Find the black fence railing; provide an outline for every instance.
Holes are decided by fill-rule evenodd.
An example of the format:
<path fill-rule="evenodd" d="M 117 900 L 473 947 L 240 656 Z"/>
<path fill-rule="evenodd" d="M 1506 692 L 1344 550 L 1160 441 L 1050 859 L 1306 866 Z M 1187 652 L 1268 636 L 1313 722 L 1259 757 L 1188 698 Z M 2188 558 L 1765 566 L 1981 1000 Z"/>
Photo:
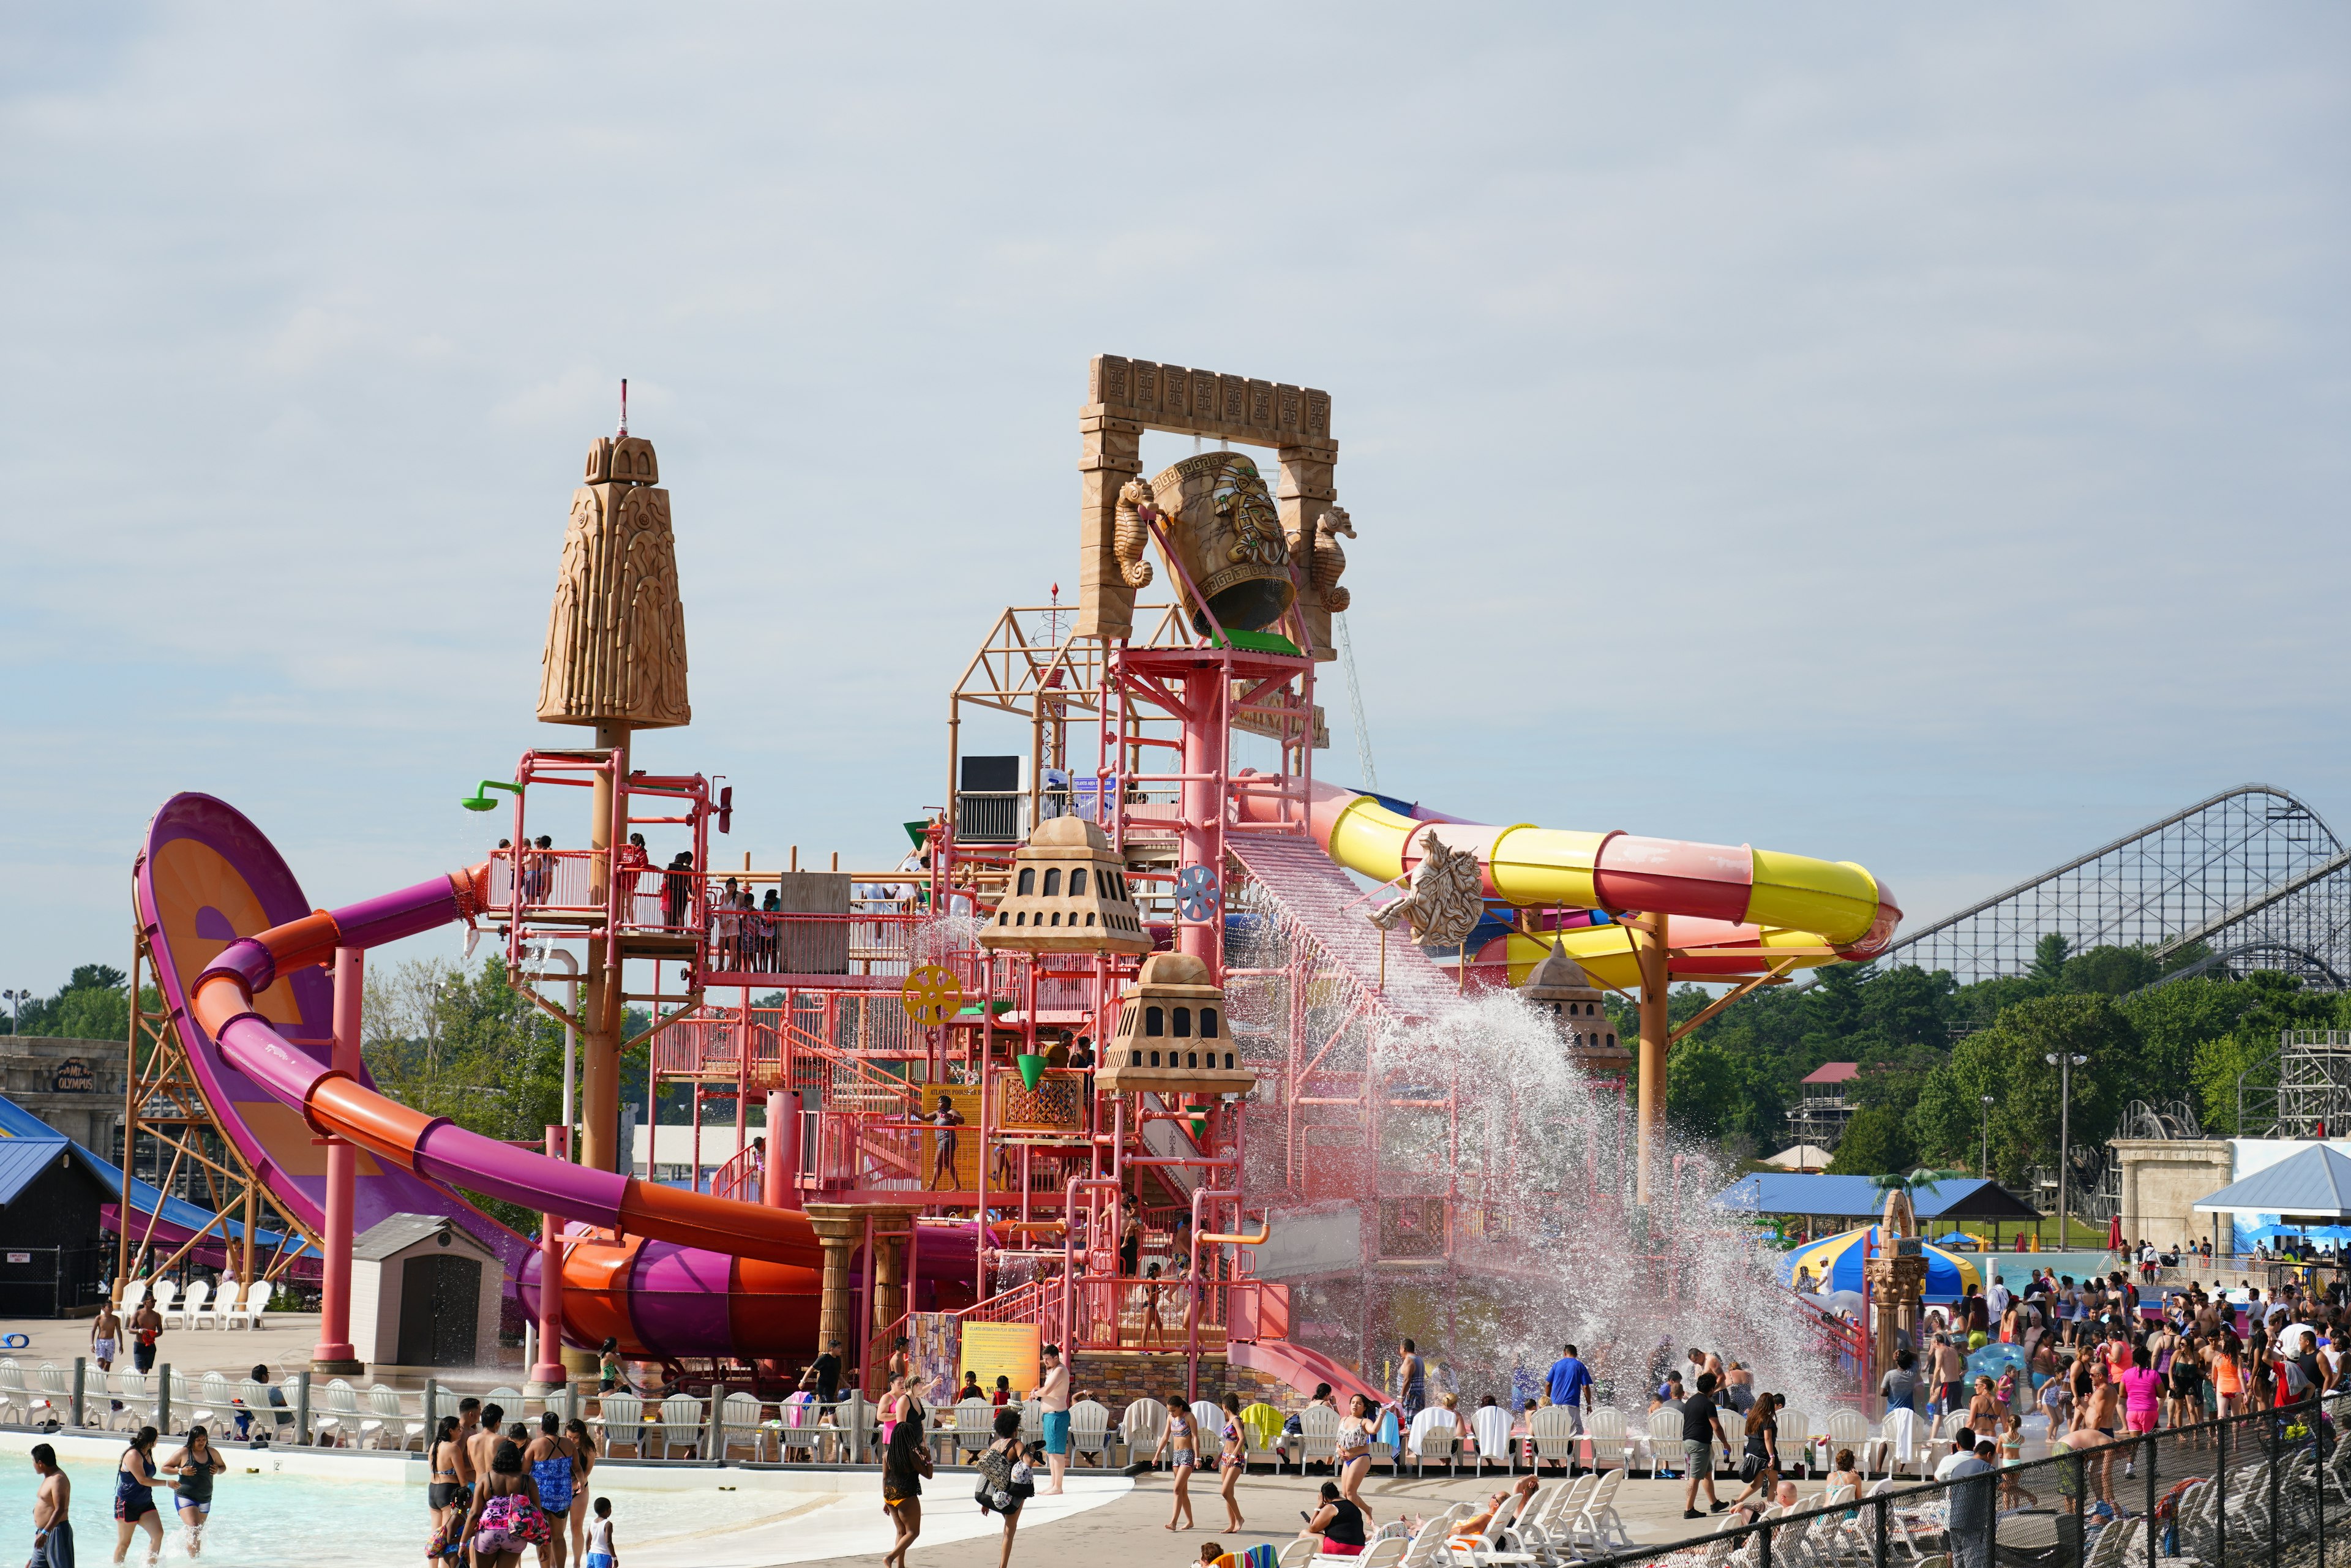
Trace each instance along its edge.
<path fill-rule="evenodd" d="M 1871 1477 L 1871 1468 L 1892 1460 L 1873 1451 L 1853 1455 L 1857 1483 L 1754 1520 L 1735 1512 L 1714 1532 L 1671 1543 L 1608 1552 L 1604 1532 L 1582 1534 L 1572 1519 L 1549 1532 L 1536 1521 L 1522 1545 L 1550 1557 L 1580 1559 L 1579 1568 L 2225 1568 L 2351 1563 L 2351 1449 L 2338 1441 L 2351 1399 L 2341 1394 L 2225 1420 L 2105 1440 L 2098 1433 L 2076 1435 L 2074 1446 L 2048 1457 L 1940 1481 L 1908 1476 Z M 1913 1456 L 1920 1469 L 1932 1469 L 1948 1452 Z M 1720 1482 L 1727 1500 L 1742 1489 Z"/>

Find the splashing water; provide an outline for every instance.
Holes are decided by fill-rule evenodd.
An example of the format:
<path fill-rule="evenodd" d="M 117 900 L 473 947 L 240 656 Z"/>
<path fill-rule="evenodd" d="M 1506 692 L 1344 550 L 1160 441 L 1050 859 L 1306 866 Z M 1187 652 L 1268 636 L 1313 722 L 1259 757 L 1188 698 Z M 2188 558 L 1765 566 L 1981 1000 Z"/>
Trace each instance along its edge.
<path fill-rule="evenodd" d="M 1797 1408 L 1819 1412 L 1834 1404 L 1843 1381 L 1775 1284 L 1779 1255 L 1708 1203 L 1729 1180 L 1729 1161 L 1715 1147 L 1667 1134 L 1653 1143 L 1651 1201 L 1645 1210 L 1632 1203 L 1634 1124 L 1625 1094 L 1593 1082 L 1568 1060 L 1552 1019 L 1507 991 L 1471 996 L 1428 1021 L 1380 1021 L 1365 1043 L 1374 1082 L 1384 1082 L 1375 1162 L 1365 1160 L 1365 1188 L 1376 1187 L 1385 1255 L 1395 1216 L 1419 1215 L 1427 1262 L 1364 1270 L 1358 1343 L 1323 1346 L 1351 1362 L 1369 1348 L 1372 1375 L 1405 1333 L 1448 1367 L 1466 1405 L 1483 1393 L 1519 1396 L 1571 1341 L 1601 1382 L 1604 1398 L 1632 1414 L 1643 1411 L 1667 1365 L 1684 1369 L 1687 1349 L 1699 1345 L 1753 1371 L 1756 1389 L 1780 1392 Z M 1451 1264 L 1443 1263 L 1446 1231 L 1430 1201 L 1441 1200 L 1451 1214 Z"/>

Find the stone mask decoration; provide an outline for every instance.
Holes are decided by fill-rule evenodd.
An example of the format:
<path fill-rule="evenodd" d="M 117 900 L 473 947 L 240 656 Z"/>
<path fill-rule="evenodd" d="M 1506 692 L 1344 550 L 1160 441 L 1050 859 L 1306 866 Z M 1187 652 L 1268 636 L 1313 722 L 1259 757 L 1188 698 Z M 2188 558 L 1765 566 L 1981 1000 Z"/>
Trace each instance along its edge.
<path fill-rule="evenodd" d="M 1257 631 L 1274 625 L 1289 609 L 1297 592 L 1289 567 L 1289 550 L 1275 502 L 1254 460 L 1240 453 L 1226 450 L 1201 454 L 1168 467 L 1150 484 L 1153 502 L 1171 525 L 1170 539 L 1206 606 L 1189 605 L 1194 630 L 1206 633 L 1210 628 L 1209 612 L 1224 629 Z"/>

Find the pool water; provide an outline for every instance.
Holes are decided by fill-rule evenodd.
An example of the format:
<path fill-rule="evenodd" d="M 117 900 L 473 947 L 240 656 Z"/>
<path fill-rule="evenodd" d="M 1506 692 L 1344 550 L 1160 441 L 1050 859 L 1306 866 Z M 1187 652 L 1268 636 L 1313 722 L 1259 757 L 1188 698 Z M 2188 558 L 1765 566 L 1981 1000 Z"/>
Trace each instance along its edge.
<path fill-rule="evenodd" d="M 218 1479 L 200 1562 L 233 1567 L 330 1568 L 422 1562 L 431 1528 L 423 1487 L 388 1480 L 333 1478 L 266 1472 L 266 1455 L 224 1448 L 231 1469 Z M 687 1554 L 693 1537 L 772 1522 L 782 1536 L 788 1521 L 834 1502 L 827 1493 L 732 1490 L 742 1478 L 714 1470 L 709 1487 L 654 1490 L 596 1485 L 590 1491 L 611 1498 L 619 1543 L 626 1553 L 649 1549 L 659 1555 Z M 72 1482 L 71 1512 L 79 1560 L 103 1563 L 111 1558 L 116 1529 L 112 1514 L 113 1461 L 67 1453 L 61 1466 Z M 31 1509 L 38 1478 L 22 1452 L 0 1454 L 0 1515 L 10 1533 L 0 1536 L 0 1561 L 29 1549 Z M 159 1488 L 156 1500 L 165 1526 L 164 1563 L 188 1561 L 171 1495 Z M 141 1530 L 126 1562 L 143 1562 L 146 1533 Z M 159 1444 L 158 1459 L 170 1458 L 169 1448 Z"/>

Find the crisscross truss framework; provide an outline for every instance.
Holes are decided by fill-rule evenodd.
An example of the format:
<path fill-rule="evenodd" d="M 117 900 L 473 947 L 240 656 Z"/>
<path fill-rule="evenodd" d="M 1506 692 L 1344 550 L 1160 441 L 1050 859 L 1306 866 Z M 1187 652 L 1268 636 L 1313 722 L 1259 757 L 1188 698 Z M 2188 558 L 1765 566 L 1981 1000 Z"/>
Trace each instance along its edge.
<path fill-rule="evenodd" d="M 2299 975 L 2314 987 L 2340 990 L 2351 974 L 2351 855 L 2317 813 L 2292 794 L 2270 785 L 2249 784 L 2226 790 L 1898 940 L 1880 962 L 1949 971 L 1960 984 L 2027 973 L 2043 936 L 2062 935 L 2074 952 L 2100 946 L 2143 946 L 2164 959 L 2194 949 L 2199 956 L 2167 977 L 2220 970 L 2278 969 Z"/>

